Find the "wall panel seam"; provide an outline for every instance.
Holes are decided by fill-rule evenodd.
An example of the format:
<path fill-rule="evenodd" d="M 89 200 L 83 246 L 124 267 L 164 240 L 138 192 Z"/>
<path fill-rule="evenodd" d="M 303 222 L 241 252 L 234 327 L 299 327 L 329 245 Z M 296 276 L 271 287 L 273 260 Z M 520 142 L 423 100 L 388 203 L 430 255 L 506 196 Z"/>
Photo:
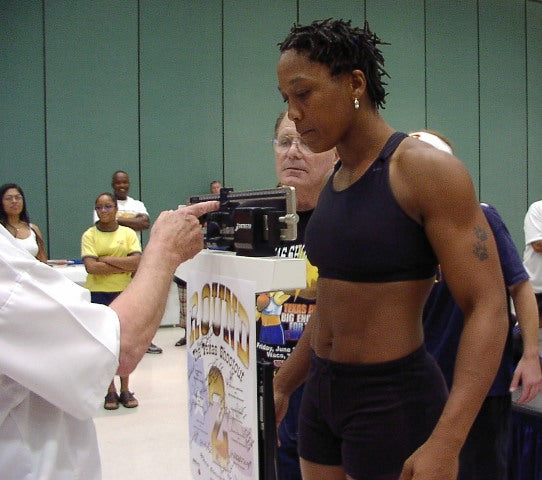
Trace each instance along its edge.
<path fill-rule="evenodd" d="M 526 165 L 525 180 L 526 184 L 525 211 L 527 211 L 529 204 L 529 128 L 529 77 L 528 54 L 528 30 L 527 7 L 527 0 L 524 3 L 524 43 L 525 81 L 525 113 L 526 117 L 525 120 L 526 130 L 525 138 L 526 146 Z"/>
<path fill-rule="evenodd" d="M 477 19 L 476 17 L 477 40 L 477 86 L 478 108 L 478 197 L 480 201 L 482 194 L 481 190 L 482 186 L 481 163 L 482 159 L 481 142 L 481 135 L 482 131 L 481 126 L 481 80 L 480 57 L 480 4 L 479 0 L 477 0 L 476 5 Z"/>
<path fill-rule="evenodd" d="M 226 168 L 225 170 L 225 66 L 224 62 L 225 58 L 225 24 L 224 20 L 225 16 L 224 0 L 222 0 L 221 3 L 221 105 L 221 113 L 222 117 L 221 121 L 222 127 L 222 181 L 223 185 L 228 185 L 225 177 Z"/>
<path fill-rule="evenodd" d="M 139 178 L 138 197 L 141 201 L 143 200 L 142 191 L 142 166 L 141 143 L 141 0 L 137 0 L 137 5 L 137 140 L 138 162 L 138 174 Z"/>
<path fill-rule="evenodd" d="M 427 4 L 426 0 L 424 0 L 423 5 L 423 14 L 424 36 L 424 97 L 424 128 L 428 129 L 427 128 L 428 122 L 428 85 L 427 56 Z"/>
<path fill-rule="evenodd" d="M 44 163 L 45 195 L 45 210 L 47 257 L 50 258 L 50 244 L 51 246 L 50 235 L 49 203 L 48 186 L 49 182 L 48 175 L 48 147 L 47 102 L 47 76 L 46 53 L 46 33 L 45 10 L 45 0 L 42 0 L 42 58 L 43 88 L 43 103 L 44 143 Z"/>

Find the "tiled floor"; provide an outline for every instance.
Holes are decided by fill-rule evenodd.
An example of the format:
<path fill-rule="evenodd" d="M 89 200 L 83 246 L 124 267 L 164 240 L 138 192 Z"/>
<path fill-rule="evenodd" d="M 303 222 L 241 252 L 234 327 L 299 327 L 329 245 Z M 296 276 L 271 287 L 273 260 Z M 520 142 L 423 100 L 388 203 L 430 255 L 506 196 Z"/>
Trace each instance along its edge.
<path fill-rule="evenodd" d="M 188 450 L 187 393 L 186 347 L 174 347 L 175 342 L 181 337 L 182 329 L 171 327 L 161 327 L 157 333 L 153 342 L 165 350 L 162 354 L 156 355 L 146 354 L 130 378 L 130 386 L 140 403 L 139 407 L 132 409 L 126 409 L 122 406 L 116 411 L 101 410 L 95 421 L 102 460 L 103 480 L 119 480 L 123 479 L 138 480 L 191 480 Z M 542 394 L 526 407 L 538 408 L 542 412 Z M 520 393 L 516 391 L 514 398 Z"/>
<path fill-rule="evenodd" d="M 130 378 L 130 388 L 134 393 L 140 404 L 138 408 L 128 409 L 121 406 L 117 411 L 102 410 L 95 420 L 102 461 L 103 480 L 118 480 L 122 479 L 139 480 L 159 479 L 164 480 L 191 480 L 188 452 L 186 347 L 174 347 L 175 342 L 181 337 L 182 330 L 174 327 L 161 327 L 155 336 L 154 343 L 164 349 L 163 353 L 156 355 L 146 354 Z M 116 381 L 118 389 L 119 381 L 117 376 Z"/>

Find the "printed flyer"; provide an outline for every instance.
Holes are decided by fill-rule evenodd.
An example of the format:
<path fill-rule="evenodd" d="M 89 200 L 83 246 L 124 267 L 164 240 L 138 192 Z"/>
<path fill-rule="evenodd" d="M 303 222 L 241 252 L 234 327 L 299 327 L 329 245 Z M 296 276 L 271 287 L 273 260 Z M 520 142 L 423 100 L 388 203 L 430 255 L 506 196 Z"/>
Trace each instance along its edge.
<path fill-rule="evenodd" d="M 243 480 L 258 479 L 258 438 L 255 321 L 255 311 L 254 307 L 255 287 L 254 282 L 221 276 L 213 276 L 206 272 L 193 271 L 187 278 L 187 337 L 188 359 L 190 456 L 193 480 Z"/>

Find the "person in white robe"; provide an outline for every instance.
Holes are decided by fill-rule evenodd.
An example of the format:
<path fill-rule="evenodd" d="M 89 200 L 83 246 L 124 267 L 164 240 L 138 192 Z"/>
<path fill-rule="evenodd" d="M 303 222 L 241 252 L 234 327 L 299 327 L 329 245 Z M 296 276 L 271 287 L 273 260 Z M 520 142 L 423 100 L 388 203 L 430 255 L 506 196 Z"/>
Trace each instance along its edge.
<path fill-rule="evenodd" d="M 172 276 L 179 264 L 193 257 L 203 246 L 203 234 L 197 217 L 217 208 L 219 202 L 205 202 L 174 211 L 162 212 L 152 228 L 150 238 L 133 281 L 108 307 L 90 303 L 89 292 L 50 267 L 38 261 L 17 245 L 8 231 L 0 225 L 0 477 L 4 480 L 72 479 L 98 480 L 102 477 L 96 434 L 92 417 L 101 406 L 103 394 L 115 373 L 130 374 L 143 356 L 161 320 Z"/>

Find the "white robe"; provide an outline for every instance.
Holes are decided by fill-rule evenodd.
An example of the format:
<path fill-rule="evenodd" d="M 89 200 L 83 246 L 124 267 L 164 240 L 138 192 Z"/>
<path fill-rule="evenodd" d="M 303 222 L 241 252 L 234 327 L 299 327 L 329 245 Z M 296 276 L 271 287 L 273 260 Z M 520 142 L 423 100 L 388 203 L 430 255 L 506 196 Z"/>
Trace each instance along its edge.
<path fill-rule="evenodd" d="M 95 429 L 92 417 L 103 402 L 104 395 L 118 367 L 120 328 L 118 317 L 113 310 L 105 306 L 90 303 L 88 291 L 72 282 L 50 267 L 40 262 L 18 247 L 8 232 L 0 224 L 0 479 L 5 480 L 73 480 L 97 480 L 101 478 L 101 468 Z"/>
<path fill-rule="evenodd" d="M 531 284 L 535 293 L 542 293 L 542 253 L 536 253 L 530 243 L 537 241 L 542 240 L 542 200 L 532 204 L 529 208 L 524 221 L 524 229 L 526 246 L 524 252 L 523 260 L 524 266 L 529 274 Z"/>

